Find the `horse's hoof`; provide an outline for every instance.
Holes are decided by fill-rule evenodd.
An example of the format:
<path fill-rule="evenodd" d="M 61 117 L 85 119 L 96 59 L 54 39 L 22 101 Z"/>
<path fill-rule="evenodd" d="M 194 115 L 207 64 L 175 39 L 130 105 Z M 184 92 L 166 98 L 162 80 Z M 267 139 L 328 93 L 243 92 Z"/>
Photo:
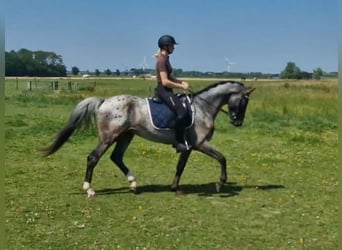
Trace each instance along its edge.
<path fill-rule="evenodd" d="M 179 187 L 177 186 L 171 186 L 171 191 L 173 192 L 177 192 L 179 189 Z"/>
<path fill-rule="evenodd" d="M 171 191 L 175 193 L 175 195 L 182 195 L 185 193 L 179 189 L 179 186 L 171 186 Z"/>
<path fill-rule="evenodd" d="M 131 191 L 136 194 L 137 192 L 137 184 L 135 180 L 131 181 L 130 182 L 130 186 L 129 184 L 130 191 Z"/>
<path fill-rule="evenodd" d="M 135 187 L 130 187 L 130 191 L 135 194 L 139 193 L 137 192 L 137 188 Z"/>
<path fill-rule="evenodd" d="M 216 192 L 219 193 L 223 185 L 223 183 L 221 182 L 217 183 L 216 184 Z"/>
<path fill-rule="evenodd" d="M 179 190 L 175 190 L 175 195 L 178 196 L 184 195 L 184 192 L 178 189 Z"/>
<path fill-rule="evenodd" d="M 87 191 L 87 198 L 90 199 L 95 197 L 95 191 L 89 188 Z"/>

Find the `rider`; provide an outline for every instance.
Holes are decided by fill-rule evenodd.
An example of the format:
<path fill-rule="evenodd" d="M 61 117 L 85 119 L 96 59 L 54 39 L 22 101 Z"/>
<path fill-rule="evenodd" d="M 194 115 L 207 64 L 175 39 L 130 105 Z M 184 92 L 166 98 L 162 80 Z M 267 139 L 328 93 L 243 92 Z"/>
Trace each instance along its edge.
<path fill-rule="evenodd" d="M 189 90 L 189 86 L 188 82 L 179 80 L 172 76 L 172 67 L 169 61 L 169 55 L 172 54 L 175 48 L 176 47 L 173 46 L 177 44 L 173 36 L 168 35 L 164 35 L 159 38 L 158 43 L 159 51 L 156 56 L 157 57 L 156 70 L 157 83 L 156 94 L 160 100 L 164 103 L 176 114 L 175 133 L 177 144 L 175 145 L 177 152 L 189 150 L 189 148 L 185 141 L 184 134 L 184 120 L 186 113 L 186 111 L 179 100 L 174 93 L 172 89 L 176 88 L 185 90 Z"/>

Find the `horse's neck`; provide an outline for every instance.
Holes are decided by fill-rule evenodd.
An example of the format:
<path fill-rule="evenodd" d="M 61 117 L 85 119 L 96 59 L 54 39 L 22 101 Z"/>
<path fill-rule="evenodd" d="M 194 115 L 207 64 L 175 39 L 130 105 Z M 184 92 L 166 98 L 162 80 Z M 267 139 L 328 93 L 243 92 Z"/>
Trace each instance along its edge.
<path fill-rule="evenodd" d="M 228 98 L 227 95 L 221 94 L 212 90 L 197 96 L 198 100 L 201 104 L 200 106 L 202 110 L 206 111 L 205 112 L 210 114 L 215 118 L 218 113 L 223 105 L 226 103 Z"/>
<path fill-rule="evenodd" d="M 227 104 L 230 94 L 239 92 L 243 89 L 243 85 L 239 83 L 235 82 L 233 82 L 227 81 L 229 82 L 225 82 L 219 83 L 204 91 L 196 96 L 198 99 L 199 105 L 203 111 L 207 113 L 208 115 L 212 115 L 214 119 L 224 104 Z"/>

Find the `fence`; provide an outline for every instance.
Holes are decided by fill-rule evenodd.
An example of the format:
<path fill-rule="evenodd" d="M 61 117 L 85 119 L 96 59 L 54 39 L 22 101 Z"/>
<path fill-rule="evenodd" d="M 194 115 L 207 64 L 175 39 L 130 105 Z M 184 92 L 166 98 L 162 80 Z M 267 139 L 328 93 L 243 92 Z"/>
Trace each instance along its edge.
<path fill-rule="evenodd" d="M 25 90 L 29 91 L 46 90 L 50 90 L 55 91 L 59 90 L 74 91 L 87 90 L 94 91 L 96 88 L 96 82 L 94 81 L 88 82 L 90 81 L 84 82 L 85 81 L 80 82 L 76 82 L 69 80 L 46 80 L 36 79 L 28 80 L 24 82 L 22 80 L 16 79 L 16 90 Z"/>

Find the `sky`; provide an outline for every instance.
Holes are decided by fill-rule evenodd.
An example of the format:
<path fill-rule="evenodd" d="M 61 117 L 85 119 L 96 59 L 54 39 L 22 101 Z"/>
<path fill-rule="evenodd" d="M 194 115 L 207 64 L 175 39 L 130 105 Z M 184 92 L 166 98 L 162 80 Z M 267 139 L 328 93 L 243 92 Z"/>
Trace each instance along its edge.
<path fill-rule="evenodd" d="M 287 62 L 293 62 L 302 70 L 310 72 L 319 67 L 326 72 L 338 72 L 338 48 L 337 35 L 338 27 L 338 0 L 167 0 L 80 0 L 5 0 L 5 51 L 22 49 L 52 51 L 61 56 L 68 70 L 75 66 L 82 70 L 94 71 L 96 68 L 102 71 L 106 69 L 123 71 L 132 68 L 139 68 L 145 59 L 148 68 L 155 68 L 154 55 L 158 48 L 157 43 L 159 36 L 166 34 L 173 35 L 179 44 L 170 58 L 173 67 L 188 70 L 219 72 L 227 70 L 226 58 L 233 63 L 230 68 L 230 72 L 249 72 L 280 73 L 286 66 Z"/>

